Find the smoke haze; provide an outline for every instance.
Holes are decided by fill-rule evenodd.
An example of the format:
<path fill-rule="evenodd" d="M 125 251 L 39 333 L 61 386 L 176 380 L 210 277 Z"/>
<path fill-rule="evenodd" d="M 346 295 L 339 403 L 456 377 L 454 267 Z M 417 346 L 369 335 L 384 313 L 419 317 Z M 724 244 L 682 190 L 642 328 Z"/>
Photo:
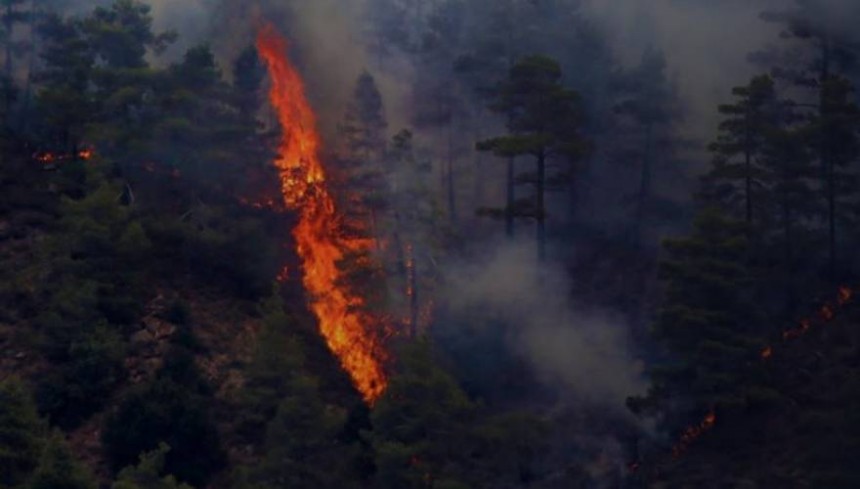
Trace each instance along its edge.
<path fill-rule="evenodd" d="M 628 328 L 622 320 L 604 311 L 589 311 L 585 307 L 571 305 L 568 300 L 570 284 L 562 268 L 537 265 L 533 243 L 502 244 L 484 260 L 472 261 L 452 267 L 446 301 L 457 315 L 492 314 L 498 327 L 505 329 L 511 349 L 528 359 L 540 378 L 547 384 L 574 399 L 623 408 L 626 397 L 643 391 L 644 385 L 640 363 L 634 360 L 635 356 L 628 337 Z"/>
<path fill-rule="evenodd" d="M 481 263 L 451 266 L 448 294 L 452 307 L 464 313 L 475 310 L 492 311 L 511 325 L 511 344 L 530 360 L 547 383 L 561 385 L 577 396 L 622 405 L 624 397 L 642 390 L 643 382 L 622 322 L 603 311 L 590 311 L 568 303 L 569 287 L 561 273 L 536 266 L 529 246 L 503 246 L 490 253 L 492 257 Z M 239 52 L 253 42 L 254 28 L 263 19 L 274 22 L 292 42 L 292 54 L 306 79 L 308 93 L 319 113 L 324 134 L 333 135 L 360 72 L 371 68 L 385 100 L 390 131 L 406 127 L 411 119 L 410 97 L 421 66 L 398 55 L 387 62 L 385 70 L 376 69 L 365 42 L 368 30 L 364 0 L 317 0 L 304 2 L 221 0 L 151 0 L 157 30 L 175 29 L 182 37 L 169 56 L 180 56 L 183 48 L 203 42 L 211 43 L 226 69 Z M 764 22 L 758 17 L 763 10 L 792 8 L 796 3 L 786 0 L 723 0 L 717 5 L 710 0 L 560 0 L 542 8 L 579 9 L 588 23 L 596 28 L 621 67 L 635 67 L 647 51 L 662 52 L 667 62 L 669 78 L 678 88 L 687 112 L 680 131 L 702 143 L 714 137 L 717 120 L 716 106 L 730 100 L 732 87 L 746 82 L 752 75 L 765 69 L 748 63 L 748 54 L 777 42 L 780 26 Z M 835 29 L 850 30 L 848 19 L 857 19 L 858 2 L 850 0 L 828 0 L 818 14 Z M 601 206 L 596 219 L 605 221 L 609 205 Z M 689 194 L 689 188 L 676 188 L 678 194 Z M 696 172 L 685 167 L 678 172 Z M 589 83 L 610 82 L 597 79 Z"/>

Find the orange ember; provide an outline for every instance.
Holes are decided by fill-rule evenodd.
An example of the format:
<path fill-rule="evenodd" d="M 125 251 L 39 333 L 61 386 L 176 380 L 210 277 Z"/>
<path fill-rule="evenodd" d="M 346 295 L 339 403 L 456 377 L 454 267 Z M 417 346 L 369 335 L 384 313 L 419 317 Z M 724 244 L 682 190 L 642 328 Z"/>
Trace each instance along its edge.
<path fill-rule="evenodd" d="M 820 311 L 820 315 L 823 321 L 828 322 L 833 320 L 835 316 L 835 313 L 830 305 L 824 305 Z"/>
<path fill-rule="evenodd" d="M 672 450 L 673 457 L 678 458 L 688 449 L 691 444 L 701 437 L 705 433 L 713 428 L 716 422 L 716 413 L 712 410 L 710 410 L 699 424 L 686 428 L 682 433 L 680 438 Z"/>
<path fill-rule="evenodd" d="M 76 160 L 89 161 L 94 155 L 94 150 L 87 148 L 78 151 L 77 153 L 63 153 L 61 154 L 49 152 L 37 152 L 32 155 L 32 158 L 36 161 L 47 166 Z"/>
<path fill-rule="evenodd" d="M 337 266 L 347 252 L 360 252 L 371 246 L 372 240 L 345 237 L 334 201 L 327 187 L 324 168 L 319 155 L 321 140 L 316 128 L 316 117 L 305 95 L 302 79 L 288 59 L 286 41 L 272 25 L 265 25 L 258 33 L 257 48 L 268 69 L 271 80 L 270 101 L 277 114 L 283 134 L 275 164 L 280 172 L 283 199 L 287 207 L 299 213 L 299 222 L 293 232 L 303 267 L 303 283 L 310 297 L 310 306 L 318 320 L 322 335 L 367 402 L 374 402 L 386 388 L 386 380 L 382 366 L 384 355 L 377 337 L 368 328 L 369 319 L 358 310 L 365 302 L 343 285 L 343 274 Z"/>
<path fill-rule="evenodd" d="M 842 306 L 850 302 L 853 296 L 853 289 L 844 286 L 840 288 L 838 295 L 838 306 Z"/>

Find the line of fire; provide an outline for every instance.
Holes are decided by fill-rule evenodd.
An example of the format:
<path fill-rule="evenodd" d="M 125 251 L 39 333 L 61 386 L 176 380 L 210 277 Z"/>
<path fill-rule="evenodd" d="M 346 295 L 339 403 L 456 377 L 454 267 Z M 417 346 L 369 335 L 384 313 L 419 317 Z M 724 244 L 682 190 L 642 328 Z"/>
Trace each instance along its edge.
<path fill-rule="evenodd" d="M 801 319 L 796 326 L 784 330 L 781 335 L 782 342 L 786 343 L 801 338 L 817 328 L 822 327 L 834 321 L 842 310 L 853 303 L 857 290 L 848 286 L 840 286 L 834 300 L 823 304 L 815 315 Z M 715 428 L 717 421 L 717 412 L 715 407 L 711 407 L 699 422 L 685 428 L 671 447 L 670 454 L 673 459 L 679 459 L 688 451 L 695 442 Z M 760 350 L 759 357 L 763 363 L 772 360 L 779 346 L 769 345 Z M 637 473 L 643 471 L 643 463 L 639 461 L 628 463 L 628 468 L 631 473 Z M 659 469 L 654 469 L 653 476 L 659 475 Z"/>

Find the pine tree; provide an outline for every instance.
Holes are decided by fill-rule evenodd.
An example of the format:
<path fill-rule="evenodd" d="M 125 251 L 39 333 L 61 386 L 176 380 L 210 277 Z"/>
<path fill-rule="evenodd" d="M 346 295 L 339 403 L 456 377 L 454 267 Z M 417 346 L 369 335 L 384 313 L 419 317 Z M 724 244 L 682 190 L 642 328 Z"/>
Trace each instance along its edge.
<path fill-rule="evenodd" d="M 39 86 L 36 96 L 37 103 L 44 115 L 44 119 L 49 129 L 47 136 L 51 143 L 65 152 L 75 154 L 84 137 L 87 124 L 94 120 L 95 104 L 91 91 L 92 73 L 95 62 L 95 57 L 79 21 L 62 19 L 55 15 L 47 17 L 39 27 L 39 31 L 45 45 L 42 52 L 45 67 L 37 76 Z"/>
<path fill-rule="evenodd" d="M 15 29 L 18 24 L 25 24 L 31 14 L 22 8 L 27 0 L 1 0 L 0 5 L 0 38 L 5 48 L 5 58 L 3 74 L 0 78 L 2 82 L 3 100 L 3 106 L 7 108 L 11 106 L 15 99 L 16 93 L 14 86 L 15 71 L 14 64 L 15 57 L 23 51 L 23 45 L 15 42 Z"/>
<path fill-rule="evenodd" d="M 404 312 L 410 336 L 415 337 L 422 326 L 421 308 L 432 300 L 434 283 L 436 256 L 448 237 L 448 229 L 439 225 L 443 211 L 434 196 L 431 183 L 433 170 L 430 161 L 420 159 L 416 154 L 412 133 L 405 130 L 395 135 L 391 142 L 386 158 L 391 190 L 390 197 L 394 211 L 390 225 L 391 252 L 387 254 L 388 283 L 396 285 L 390 287 L 402 293 L 393 294 L 389 301 L 389 310 Z"/>
<path fill-rule="evenodd" d="M 853 87 L 847 79 L 835 76 L 826 78 L 821 88 L 822 104 L 819 118 L 813 120 L 813 126 L 817 129 L 815 139 L 820 145 L 821 160 L 823 164 L 823 191 L 827 205 L 827 223 L 829 274 L 832 279 L 837 279 L 837 268 L 840 262 L 838 250 L 839 225 L 846 213 L 846 203 L 843 199 L 854 197 L 850 194 L 856 183 L 856 175 L 850 168 L 860 158 L 860 109 L 851 98 Z"/>
<path fill-rule="evenodd" d="M 37 468 L 25 487 L 29 489 L 97 489 L 97 483 L 94 477 L 84 465 L 74 457 L 62 434 L 56 431 L 49 439 L 43 452 Z"/>
<path fill-rule="evenodd" d="M 161 444 L 158 449 L 140 456 L 139 465 L 127 467 L 120 471 L 115 482 L 111 485 L 111 489 L 192 489 L 191 486 L 177 482 L 173 476 L 164 476 L 165 456 L 171 449 L 165 444 Z"/>
<path fill-rule="evenodd" d="M 743 221 L 727 217 L 716 209 L 710 208 L 702 211 L 697 218 L 691 235 L 685 238 L 666 240 L 667 260 L 662 264 L 661 275 L 666 284 L 665 296 L 653 327 L 653 336 L 665 349 L 668 359 L 652 371 L 652 386 L 647 396 L 631 400 L 630 405 L 635 412 L 657 414 L 667 428 L 679 431 L 689 422 L 697 422 L 707 411 L 735 412 L 766 399 L 771 395 L 766 388 L 757 384 L 757 377 L 747 366 L 764 343 L 766 332 L 757 315 L 751 286 L 755 271 L 748 265 L 749 244 L 747 227 Z"/>
<path fill-rule="evenodd" d="M 382 97 L 372 76 L 367 72 L 363 72 L 356 81 L 352 100 L 348 106 L 343 121 L 339 126 L 342 150 L 339 158 L 344 166 L 344 175 L 346 190 L 350 197 L 345 207 L 359 223 L 355 224 L 368 226 L 371 235 L 377 234 L 386 204 L 386 179 L 383 166 L 387 138 L 386 134 L 387 124 Z"/>
<path fill-rule="evenodd" d="M 261 303 L 262 327 L 257 339 L 253 359 L 248 367 L 247 380 L 241 395 L 239 429 L 240 434 L 250 441 L 255 442 L 262 440 L 267 425 L 275 415 L 280 401 L 288 389 L 290 378 L 304 365 L 304 352 L 300 341 L 289 334 L 291 321 L 284 310 L 284 304 L 279 295 L 278 289 L 274 287 L 273 294 Z"/>
<path fill-rule="evenodd" d="M 30 474 L 37 466 L 43 442 L 43 434 L 44 426 L 37 413 L 35 403 L 23 383 L 15 378 L 0 381 L 0 480 L 0 487 L 16 487 L 25 481 Z"/>
<path fill-rule="evenodd" d="M 302 489 L 348 488 L 356 485 L 357 477 L 352 471 L 353 450 L 339 439 L 346 420 L 346 413 L 341 409 L 324 403 L 320 395 L 316 379 L 294 372 L 290 376 L 274 417 L 268 424 L 260 462 L 239 472 L 239 488 L 274 487 L 292 487 Z"/>
<path fill-rule="evenodd" d="M 536 165 L 535 172 L 520 175 L 518 182 L 533 185 L 535 189 L 534 199 L 519 202 L 500 211 L 491 211 L 490 214 L 512 215 L 534 219 L 537 225 L 538 256 L 543 260 L 546 256 L 546 222 L 547 218 L 546 193 L 555 182 L 549 178 L 548 165 L 555 159 L 562 159 L 564 165 L 560 176 L 569 177 L 573 159 L 581 155 L 587 147 L 579 131 L 580 118 L 577 93 L 566 88 L 561 83 L 562 74 L 559 65 L 552 59 L 540 56 L 526 57 L 510 70 L 509 77 L 498 88 L 495 101 L 491 108 L 498 113 L 510 115 L 508 123 L 509 135 L 490 139 L 478 143 L 477 148 L 482 151 L 490 151 L 499 156 L 511 157 L 528 155 L 534 158 Z"/>
<path fill-rule="evenodd" d="M 145 68 L 147 64 L 145 57 L 149 49 L 158 54 L 176 39 L 176 34 L 172 32 L 156 34 L 152 31 L 151 6 L 136 0 L 116 0 L 109 6 L 95 8 L 90 16 L 84 19 L 82 26 L 96 55 L 108 70 L 125 69 L 131 70 Z"/>
<path fill-rule="evenodd" d="M 851 40 L 833 21 L 818 13 L 827 8 L 816 0 L 797 0 L 796 8 L 777 11 L 766 11 L 761 14 L 762 20 L 783 25 L 781 37 L 793 43 L 795 48 L 776 53 L 758 54 L 759 60 L 771 64 L 776 77 L 785 80 L 791 85 L 806 91 L 806 97 L 796 106 L 806 109 L 816 133 L 809 143 L 815 150 L 820 167 L 820 181 L 826 209 L 826 232 L 828 247 L 828 276 L 831 281 L 838 280 L 839 255 L 838 231 L 843 209 L 839 202 L 839 172 L 856 158 L 857 107 L 850 100 L 851 87 L 845 78 L 845 73 L 857 66 L 860 44 Z M 807 103 L 813 96 L 817 103 Z"/>
<path fill-rule="evenodd" d="M 752 227 L 755 218 L 756 194 L 761 188 L 762 171 L 759 162 L 768 133 L 778 123 L 775 119 L 776 99 L 774 81 L 767 75 L 753 78 L 747 85 L 733 88 L 732 92 L 737 100 L 734 104 L 721 105 L 718 110 L 724 118 L 719 127 L 720 133 L 715 142 L 710 145 L 710 149 L 714 154 L 714 168 L 708 177 L 726 182 L 729 188 L 724 196 L 729 206 L 734 208 L 734 201 L 738 200 L 746 223 Z"/>
<path fill-rule="evenodd" d="M 668 164 L 672 161 L 673 153 L 678 141 L 673 132 L 675 125 L 681 114 L 680 105 L 673 86 L 667 79 L 665 59 L 660 52 L 647 51 L 636 68 L 616 76 L 616 80 L 612 84 L 616 101 L 613 110 L 616 120 L 616 143 L 622 147 L 629 146 L 619 156 L 625 159 L 632 159 L 639 170 L 638 185 L 634 195 L 633 241 L 641 244 L 643 229 L 647 227 L 648 220 L 656 206 L 655 183 L 666 177 Z M 627 145 L 623 144 L 624 139 L 632 140 Z"/>
<path fill-rule="evenodd" d="M 810 262 L 807 257 L 816 253 L 816 248 L 810 245 L 813 241 L 809 227 L 803 223 L 813 222 L 818 212 L 815 196 L 814 185 L 817 176 L 813 166 L 814 157 L 808 146 L 809 129 L 805 127 L 774 127 L 769 130 L 763 142 L 760 155 L 761 179 L 765 184 L 761 196 L 767 205 L 764 210 L 769 214 L 762 230 L 763 248 L 761 253 L 776 257 L 782 272 L 778 274 L 774 288 L 782 288 L 784 292 L 779 309 L 789 316 L 796 311 L 800 292 L 809 287 L 801 288 L 802 282 L 808 281 L 808 276 L 803 269 L 803 264 Z"/>
<path fill-rule="evenodd" d="M 154 381 L 146 385 L 142 385 L 129 392 L 115 412 L 111 413 L 105 424 L 102 437 L 110 465 L 117 472 L 138 460 L 141 453 L 157 450 L 161 443 L 165 443 L 172 448 L 165 456 L 165 469 L 180 480 L 199 487 L 205 486 L 224 465 L 226 456 L 221 446 L 219 433 L 213 418 L 210 389 L 196 366 L 193 355 L 187 348 L 180 345 L 173 345 Z"/>
<path fill-rule="evenodd" d="M 374 407 L 371 417 L 374 429 L 370 436 L 376 455 L 377 472 L 374 485 L 380 489 L 404 489 L 434 487 L 465 487 L 472 464 L 469 450 L 475 445 L 470 433 L 470 425 L 475 419 L 475 407 L 456 383 L 454 379 L 434 363 L 431 345 L 423 338 L 405 347 L 399 356 L 399 372 L 392 377 L 387 391 Z"/>

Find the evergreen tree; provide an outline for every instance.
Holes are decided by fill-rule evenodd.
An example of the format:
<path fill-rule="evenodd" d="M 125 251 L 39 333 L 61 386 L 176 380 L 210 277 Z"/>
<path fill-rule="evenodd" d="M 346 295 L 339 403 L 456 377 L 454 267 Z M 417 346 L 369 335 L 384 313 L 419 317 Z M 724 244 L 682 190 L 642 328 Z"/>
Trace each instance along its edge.
<path fill-rule="evenodd" d="M 852 171 L 851 166 L 856 163 L 860 154 L 860 109 L 851 98 L 853 88 L 847 79 L 835 76 L 826 78 L 821 88 L 822 104 L 819 118 L 813 120 L 813 125 L 816 129 L 815 140 L 819 143 L 823 174 L 823 188 L 827 206 L 828 251 L 829 273 L 831 279 L 837 279 L 837 268 L 840 262 L 838 255 L 839 224 L 850 210 L 850 204 L 845 202 L 846 198 L 854 200 L 855 196 L 850 194 L 856 183 L 856 173 Z"/>
<path fill-rule="evenodd" d="M 778 302 L 780 312 L 786 313 L 787 317 L 796 312 L 800 291 L 809 289 L 810 274 L 805 269 L 810 261 L 808 257 L 816 252 L 808 225 L 803 224 L 813 222 L 818 212 L 815 198 L 814 185 L 816 174 L 813 167 L 813 157 L 808 146 L 809 129 L 804 127 L 791 128 L 779 127 L 768 131 L 760 154 L 761 178 L 766 186 L 762 190 L 762 197 L 767 199 L 768 220 L 765 222 L 762 255 L 770 255 L 772 263 L 776 257 L 782 272 L 775 277 L 775 289 L 781 288 L 785 294 Z"/>
<path fill-rule="evenodd" d="M 5 50 L 5 57 L 4 74 L 9 79 L 13 78 L 14 72 L 13 64 L 14 52 L 16 48 L 14 41 L 15 28 L 17 24 L 24 22 L 27 16 L 25 12 L 20 9 L 27 0 L 1 0 L 0 5 L 0 22 L 3 26 L 2 35 L 2 40 Z"/>
<path fill-rule="evenodd" d="M 135 0 L 116 0 L 107 7 L 96 7 L 90 16 L 84 19 L 82 26 L 98 59 L 108 70 L 131 70 L 145 68 L 147 64 L 145 57 L 149 49 L 158 54 L 175 39 L 176 34 L 171 32 L 156 34 L 152 31 L 151 6 Z"/>
<path fill-rule="evenodd" d="M 612 84 L 616 101 L 613 110 L 617 124 L 614 144 L 621 147 L 619 157 L 635 161 L 639 170 L 638 183 L 633 199 L 634 205 L 633 239 L 637 244 L 641 243 L 642 231 L 647 225 L 654 208 L 658 207 L 655 192 L 656 183 L 666 178 L 669 173 L 667 169 L 668 163 L 672 163 L 673 153 L 679 142 L 674 133 L 675 125 L 680 116 L 680 107 L 674 88 L 666 78 L 666 61 L 660 52 L 647 51 L 636 68 L 616 76 Z M 631 139 L 630 143 L 624 144 L 624 139 Z M 619 151 L 619 147 L 610 150 Z"/>
<path fill-rule="evenodd" d="M 768 398 L 768 390 L 757 384 L 759 377 L 746 366 L 763 345 L 766 332 L 755 312 L 751 285 L 755 272 L 748 264 L 749 249 L 746 225 L 741 221 L 727 217 L 714 208 L 702 210 L 697 218 L 692 234 L 686 238 L 667 240 L 664 245 L 669 257 L 662 265 L 661 275 L 666 284 L 665 296 L 653 328 L 653 337 L 665 347 L 668 359 L 652 371 L 652 387 L 646 397 L 632 400 L 630 405 L 636 412 L 658 414 L 667 427 L 678 432 L 689 422 L 698 421 L 708 410 L 737 411 Z"/>
<path fill-rule="evenodd" d="M 346 414 L 340 409 L 324 403 L 321 399 L 316 380 L 306 375 L 292 373 L 276 414 L 267 427 L 262 460 L 242 472 L 239 477 L 241 488 L 274 487 L 290 487 L 310 489 L 341 488 L 356 486 L 356 475 L 351 472 L 353 453 L 339 438 L 346 420 Z"/>
<path fill-rule="evenodd" d="M 193 355 L 184 347 L 174 346 L 154 381 L 132 390 L 106 422 L 102 437 L 112 468 L 117 472 L 137 460 L 140 454 L 154 450 L 164 443 L 171 447 L 171 451 L 165 455 L 165 469 L 182 481 L 199 487 L 203 486 L 223 468 L 225 457 L 213 418 L 209 388 L 195 365 Z"/>
<path fill-rule="evenodd" d="M 838 72 L 843 72 L 856 64 L 859 46 L 845 35 L 835 20 L 823 15 L 829 10 L 822 0 L 794 0 L 795 6 L 779 10 L 768 10 L 759 14 L 762 20 L 782 26 L 780 37 L 787 41 L 800 46 L 800 50 L 787 49 L 782 52 L 777 51 L 755 53 L 754 60 L 772 65 L 777 78 L 784 79 L 793 84 L 817 90 L 821 88 L 821 83 Z"/>
<path fill-rule="evenodd" d="M 7 108 L 11 106 L 14 101 L 16 94 L 14 83 L 15 74 L 14 61 L 15 57 L 20 55 L 25 46 L 15 40 L 15 29 L 18 24 L 25 24 L 31 14 L 23 8 L 26 0 L 1 0 L 0 5 L 0 40 L 5 48 L 3 74 L 0 78 L 3 100 L 3 106 Z"/>
<path fill-rule="evenodd" d="M 23 383 L 15 378 L 0 381 L 0 487 L 16 487 L 23 483 L 37 466 L 43 442 L 43 424 L 38 416 L 34 402 Z"/>
<path fill-rule="evenodd" d="M 32 477 L 25 487 L 29 489 L 97 489 L 97 483 L 94 477 L 84 465 L 74 457 L 62 434 L 56 432 L 49 439 L 40 459 L 39 464 Z"/>
<path fill-rule="evenodd" d="M 115 482 L 111 485 L 111 489 L 192 489 L 191 486 L 177 482 L 173 476 L 163 476 L 166 455 L 171 449 L 165 444 L 161 444 L 158 449 L 140 456 L 139 465 L 127 467 L 120 471 Z"/>
<path fill-rule="evenodd" d="M 45 66 L 37 76 L 40 86 L 36 95 L 36 101 L 41 110 L 47 129 L 47 138 L 53 145 L 68 153 L 76 153 L 85 135 L 86 125 L 94 120 L 95 105 L 90 88 L 95 58 L 79 21 L 63 19 L 55 15 L 47 16 L 39 27 L 39 31 L 44 44 L 42 55 Z"/>
<path fill-rule="evenodd" d="M 731 93 L 738 99 L 735 104 L 720 105 L 719 111 L 725 118 L 719 125 L 720 134 L 710 148 L 715 155 L 715 166 L 709 177 L 725 181 L 729 187 L 724 197 L 729 205 L 740 196 L 740 206 L 743 210 L 744 219 L 751 227 L 754 221 L 756 202 L 755 193 L 760 190 L 762 173 L 759 163 L 768 132 L 777 125 L 775 109 L 776 100 L 774 82 L 769 76 L 759 76 L 752 79 L 748 85 L 734 88 Z"/>
<path fill-rule="evenodd" d="M 852 89 L 844 75 L 857 65 L 860 44 L 851 40 L 834 20 L 820 14 L 829 10 L 816 0 L 797 0 L 797 8 L 761 13 L 762 20 L 783 25 L 781 37 L 794 44 L 795 49 L 785 49 L 783 53 L 758 53 L 759 60 L 772 65 L 775 76 L 804 91 L 802 100 L 795 105 L 806 109 L 817 134 L 809 141 L 816 154 L 821 168 L 820 175 L 821 188 L 826 206 L 826 233 L 828 244 L 828 275 L 831 282 L 838 279 L 838 228 L 844 208 L 839 203 L 839 173 L 856 158 L 857 109 L 850 96 Z"/>
<path fill-rule="evenodd" d="M 240 400 L 241 417 L 238 430 L 243 437 L 254 443 L 261 441 L 264 437 L 266 427 L 276 414 L 280 401 L 288 390 L 290 379 L 304 365 L 304 351 L 298 339 L 290 334 L 291 322 L 284 310 L 284 304 L 279 294 L 278 288 L 273 288 L 273 294 L 261 302 L 262 325 L 256 343 L 253 359 L 248 367 L 247 378 Z"/>
<path fill-rule="evenodd" d="M 233 64 L 233 81 L 231 103 L 237 110 L 236 117 L 226 125 L 231 126 L 228 149 L 232 149 L 235 161 L 242 162 L 236 175 L 229 178 L 237 178 L 246 185 L 238 190 L 241 195 L 250 196 L 265 202 L 267 195 L 275 201 L 280 196 L 279 181 L 276 174 L 276 170 L 270 163 L 274 157 L 273 152 L 262 133 L 263 125 L 259 117 L 259 111 L 263 104 L 263 81 L 265 77 L 265 69 L 260 60 L 255 47 L 251 45 L 242 52 Z"/>
<path fill-rule="evenodd" d="M 434 197 L 431 182 L 433 168 L 429 161 L 420 159 L 416 154 L 412 133 L 404 129 L 392 138 L 386 160 L 391 190 L 390 198 L 394 212 L 390 219 L 389 229 L 392 253 L 389 252 L 387 266 L 389 287 L 398 291 L 388 301 L 389 310 L 403 312 L 411 336 L 416 337 L 422 325 L 421 309 L 433 295 L 435 270 L 433 264 L 437 262 L 439 252 L 449 238 L 450 233 L 448 229 L 439 225 L 443 211 Z"/>
<path fill-rule="evenodd" d="M 579 131 L 580 116 L 577 104 L 577 93 L 560 85 L 562 74 L 559 66 L 554 60 L 540 56 L 526 57 L 511 68 L 508 79 L 499 86 L 492 110 L 511 116 L 508 122 L 509 135 L 490 139 L 477 143 L 480 151 L 490 151 L 499 156 L 533 156 L 536 164 L 535 172 L 521 175 L 518 182 L 534 185 L 535 195 L 533 201 L 516 202 L 514 208 L 503 209 L 502 214 L 511 213 L 515 216 L 533 218 L 537 224 L 538 255 L 542 259 L 546 257 L 546 221 L 547 217 L 546 192 L 555 182 L 548 178 L 548 166 L 553 158 L 564 158 L 566 164 L 562 171 L 562 176 L 569 177 L 574 159 L 582 154 L 587 147 Z"/>
<path fill-rule="evenodd" d="M 343 149 L 339 158 L 344 166 L 345 189 L 349 197 L 345 207 L 352 218 L 358 222 L 353 224 L 368 226 L 371 235 L 376 235 L 379 231 L 383 213 L 386 208 L 387 188 L 383 162 L 386 146 L 386 132 L 387 126 L 382 98 L 373 77 L 365 71 L 356 82 L 352 100 L 348 107 L 343 121 L 338 128 Z"/>
<path fill-rule="evenodd" d="M 382 489 L 400 489 L 432 487 L 467 487 L 468 475 L 473 463 L 471 459 L 475 444 L 470 434 L 470 425 L 475 419 L 475 407 L 451 377 L 434 363 L 431 346 L 426 340 L 421 339 L 405 347 L 399 357 L 398 372 L 390 380 L 388 390 L 374 407 L 371 417 L 374 429 L 370 436 L 376 455 L 376 468 L 375 487 Z"/>
<path fill-rule="evenodd" d="M 261 101 L 261 92 L 263 81 L 265 77 L 265 71 L 254 46 L 247 46 L 236 59 L 233 65 L 233 85 L 235 92 L 236 104 L 245 120 L 256 121 L 256 114 L 259 109 Z"/>

